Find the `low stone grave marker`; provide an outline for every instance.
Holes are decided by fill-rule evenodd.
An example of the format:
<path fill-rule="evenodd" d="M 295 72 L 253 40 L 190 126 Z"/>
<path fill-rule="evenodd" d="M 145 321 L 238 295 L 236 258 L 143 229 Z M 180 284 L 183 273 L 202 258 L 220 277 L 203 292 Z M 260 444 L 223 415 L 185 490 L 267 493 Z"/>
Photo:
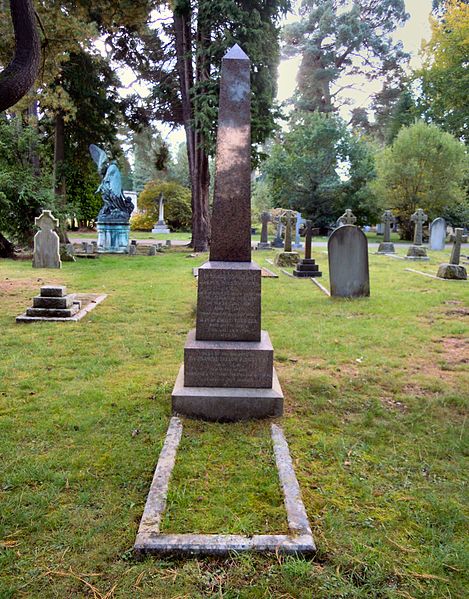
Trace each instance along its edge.
<path fill-rule="evenodd" d="M 467 272 L 465 267 L 459 264 L 463 232 L 463 228 L 455 228 L 455 238 L 449 263 L 440 264 L 437 274 L 438 277 L 446 279 L 467 280 Z"/>

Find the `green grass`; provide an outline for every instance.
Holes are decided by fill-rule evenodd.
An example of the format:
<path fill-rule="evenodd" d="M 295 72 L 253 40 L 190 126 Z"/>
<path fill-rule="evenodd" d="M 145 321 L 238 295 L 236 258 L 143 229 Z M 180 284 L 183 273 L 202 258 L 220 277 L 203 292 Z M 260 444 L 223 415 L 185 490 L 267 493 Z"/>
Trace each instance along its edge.
<path fill-rule="evenodd" d="M 448 253 L 430 253 L 431 262 L 418 264 L 370 254 L 371 299 L 330 300 L 308 280 L 292 279 L 280 273 L 280 279 L 263 279 L 263 327 L 269 331 L 274 345 L 276 366 L 287 400 L 282 421 L 319 551 L 313 559 L 244 555 L 221 559 L 133 559 L 131 549 L 170 416 L 170 393 L 182 359 L 185 336 L 194 323 L 197 284 L 190 271 L 205 258 L 187 259 L 184 250 L 150 258 L 118 256 L 64 264 L 62 271 L 32 270 L 29 262 L 0 261 L 0 598 L 14 597 L 277 598 L 464 598 L 467 594 L 469 564 L 467 542 L 467 399 L 469 395 L 469 283 L 437 281 L 403 270 L 407 267 L 434 273 Z M 269 422 L 221 425 L 186 421 L 163 529 L 179 532 L 283 532 L 285 522 L 269 438 Z M 28 306 L 41 283 L 65 283 L 72 292 L 106 292 L 110 297 L 78 324 L 16 325 L 13 318 Z M 315 255 L 328 285 L 327 256 L 319 247 Z M 274 252 L 253 255 L 261 264 L 276 270 L 264 261 Z"/>

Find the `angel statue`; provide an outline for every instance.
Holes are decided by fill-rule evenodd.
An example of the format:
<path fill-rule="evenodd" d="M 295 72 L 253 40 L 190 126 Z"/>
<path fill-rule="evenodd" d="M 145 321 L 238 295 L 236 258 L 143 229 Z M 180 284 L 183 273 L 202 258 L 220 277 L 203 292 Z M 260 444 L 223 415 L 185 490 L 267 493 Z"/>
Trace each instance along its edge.
<path fill-rule="evenodd" d="M 109 162 L 106 154 L 102 149 L 91 143 L 89 150 L 92 157 L 97 166 L 98 172 L 102 179 L 96 193 L 100 192 L 103 200 L 103 205 L 98 215 L 98 222 L 115 222 L 128 223 L 131 214 L 133 210 L 133 204 L 130 198 L 124 196 L 122 189 L 121 175 L 117 164 L 113 161 Z"/>

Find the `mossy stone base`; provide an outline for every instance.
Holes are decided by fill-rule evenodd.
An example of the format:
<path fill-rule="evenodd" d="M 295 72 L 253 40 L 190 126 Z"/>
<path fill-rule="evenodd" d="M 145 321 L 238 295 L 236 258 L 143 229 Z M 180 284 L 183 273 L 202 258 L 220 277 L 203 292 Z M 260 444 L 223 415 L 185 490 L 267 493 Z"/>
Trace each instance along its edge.
<path fill-rule="evenodd" d="M 298 252 L 280 252 L 275 258 L 274 262 L 277 266 L 282 267 L 288 267 L 295 266 L 300 260 L 300 256 Z"/>
<path fill-rule="evenodd" d="M 461 280 L 467 280 L 467 274 L 465 266 L 453 264 L 445 263 L 440 265 L 437 274 L 438 278 Z"/>

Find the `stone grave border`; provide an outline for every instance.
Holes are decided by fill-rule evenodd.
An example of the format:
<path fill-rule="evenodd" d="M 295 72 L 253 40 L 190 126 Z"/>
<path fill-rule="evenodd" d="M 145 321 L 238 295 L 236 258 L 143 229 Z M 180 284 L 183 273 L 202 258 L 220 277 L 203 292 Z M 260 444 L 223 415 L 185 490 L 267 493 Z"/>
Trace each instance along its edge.
<path fill-rule="evenodd" d="M 430 273 L 427 273 L 413 269 L 409 268 L 405 268 L 404 270 L 410 272 L 418 274 L 434 279 L 442 281 L 453 281 L 466 283 L 469 282 L 468 280 L 454 279 L 447 279 L 440 277 L 437 276 Z"/>
<path fill-rule="evenodd" d="M 313 277 L 311 277 L 311 281 L 326 295 L 330 297 L 330 291 L 325 287 L 318 281 Z"/>
<path fill-rule="evenodd" d="M 68 318 L 52 317 L 28 316 L 24 313 L 16 317 L 16 322 L 20 323 L 35 322 L 78 322 L 83 318 L 98 305 L 109 296 L 106 294 L 101 294 L 92 299 L 85 307 L 80 310 L 73 316 Z M 80 300 L 80 293 L 72 294 L 76 300 Z M 91 294 L 82 294 L 86 296 Z"/>
<path fill-rule="evenodd" d="M 301 491 L 294 470 L 287 442 L 280 426 L 271 423 L 271 435 L 276 465 L 283 493 L 289 531 L 288 535 L 255 535 L 193 534 L 189 533 L 175 534 L 164 534 L 159 531 L 166 504 L 170 478 L 175 464 L 178 447 L 182 436 L 183 424 L 179 417 L 171 417 L 164 444 L 159 457 L 134 545 L 134 552 L 140 556 L 148 554 L 194 555 L 211 555 L 224 556 L 234 552 L 252 551 L 291 554 L 310 554 L 316 551 L 309 522 L 301 496 Z"/>

